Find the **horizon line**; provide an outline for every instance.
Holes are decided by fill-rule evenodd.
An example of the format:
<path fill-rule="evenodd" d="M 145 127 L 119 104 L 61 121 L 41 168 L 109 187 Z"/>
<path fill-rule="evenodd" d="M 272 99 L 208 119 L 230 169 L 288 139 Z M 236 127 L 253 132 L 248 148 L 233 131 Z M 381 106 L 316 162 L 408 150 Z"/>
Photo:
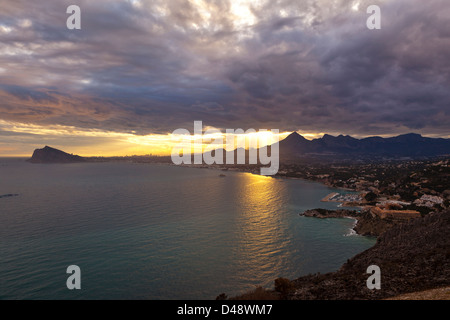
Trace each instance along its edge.
<path fill-rule="evenodd" d="M 432 136 L 426 136 L 422 134 L 413 132 L 395 135 L 371 135 L 362 137 L 342 134 L 336 135 L 325 133 L 320 133 L 321 137 L 316 138 L 308 139 L 308 137 L 314 134 L 301 134 L 299 131 L 285 132 L 290 134 L 287 134 L 285 138 L 278 141 L 279 143 L 294 134 L 297 134 L 305 139 L 309 141 L 313 141 L 322 139 L 326 136 L 330 136 L 335 138 L 343 136 L 344 137 L 349 137 L 358 140 L 363 140 L 369 138 L 373 138 L 377 137 L 385 139 L 398 137 L 410 135 L 416 135 L 424 138 L 439 139 L 449 139 L 448 137 L 438 136 L 440 137 Z M 76 153 L 69 152 L 63 151 L 69 153 L 83 157 L 88 158 L 111 158 L 116 157 L 120 158 L 131 157 L 164 157 L 171 156 L 171 153 L 163 154 L 154 154 L 150 152 L 143 154 L 110 155 L 84 155 L 81 153 L 74 154 Z M 30 158 L 30 153 L 26 154 L 20 154 L 0 155 L 0 158 Z M 31 156 L 35 150 L 44 148 L 49 147 L 62 151 L 67 150 L 65 146 L 52 147 L 47 144 L 41 148 L 34 148 L 31 152 Z M 235 152 L 238 148 L 228 151 L 223 147 L 218 147 L 218 148 L 201 152 L 203 153 L 210 152 L 214 150 L 224 149 L 225 152 Z M 253 148 L 245 148 L 245 150 L 255 149 Z"/>

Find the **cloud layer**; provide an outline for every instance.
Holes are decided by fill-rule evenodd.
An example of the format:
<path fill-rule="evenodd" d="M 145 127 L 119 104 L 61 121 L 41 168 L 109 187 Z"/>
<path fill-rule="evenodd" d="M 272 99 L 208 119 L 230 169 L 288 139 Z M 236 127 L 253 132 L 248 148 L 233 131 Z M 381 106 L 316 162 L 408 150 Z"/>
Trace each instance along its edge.
<path fill-rule="evenodd" d="M 66 25 L 66 9 L 73 1 L 19 1 L 3 2 L 0 14 L 0 119 L 43 126 L 60 125 L 141 135 L 171 132 L 178 128 L 192 128 L 194 120 L 202 120 L 205 125 L 221 128 L 279 129 L 285 131 L 325 132 L 350 134 L 359 136 L 394 134 L 414 131 L 425 134 L 447 136 L 450 119 L 450 7 L 447 0 L 420 1 L 416 0 L 369 1 L 281 0 L 250 1 L 246 0 L 117 0 L 77 1 L 82 13 L 81 30 L 67 30 Z M 366 8 L 372 4 L 380 5 L 382 13 L 382 30 L 366 29 Z"/>

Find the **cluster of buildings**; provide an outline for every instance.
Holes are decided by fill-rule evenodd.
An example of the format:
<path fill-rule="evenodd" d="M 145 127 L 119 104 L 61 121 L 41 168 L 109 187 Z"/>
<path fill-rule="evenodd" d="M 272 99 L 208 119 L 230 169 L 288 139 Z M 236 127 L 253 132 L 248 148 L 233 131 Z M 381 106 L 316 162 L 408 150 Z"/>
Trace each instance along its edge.
<path fill-rule="evenodd" d="M 430 195 L 422 195 L 422 197 L 421 198 L 414 201 L 414 204 L 418 206 L 420 206 L 432 208 L 437 205 L 441 205 L 444 203 L 444 199 L 442 197 Z"/>

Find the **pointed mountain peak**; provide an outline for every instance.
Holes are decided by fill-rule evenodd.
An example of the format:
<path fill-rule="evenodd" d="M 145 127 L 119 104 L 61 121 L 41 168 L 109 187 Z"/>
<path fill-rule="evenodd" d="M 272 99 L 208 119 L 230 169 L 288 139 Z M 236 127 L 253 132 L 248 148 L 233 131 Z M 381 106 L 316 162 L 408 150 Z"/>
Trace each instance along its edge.
<path fill-rule="evenodd" d="M 308 140 L 306 139 L 301 135 L 297 132 L 295 131 L 289 135 L 286 139 L 293 140 Z"/>
<path fill-rule="evenodd" d="M 284 146 L 282 147 L 287 149 L 284 150 L 291 150 L 291 152 L 295 152 L 298 151 L 298 148 L 304 149 L 307 146 L 311 144 L 311 143 L 312 142 L 305 138 L 301 135 L 296 132 L 293 132 L 283 140 L 281 141 L 280 142 L 280 146 Z"/>

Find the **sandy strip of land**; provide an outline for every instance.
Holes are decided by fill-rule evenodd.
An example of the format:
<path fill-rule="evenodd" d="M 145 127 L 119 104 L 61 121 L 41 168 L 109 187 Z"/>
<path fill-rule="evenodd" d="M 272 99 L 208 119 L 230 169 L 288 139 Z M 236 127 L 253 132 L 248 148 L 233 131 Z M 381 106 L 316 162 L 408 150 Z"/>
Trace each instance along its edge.
<path fill-rule="evenodd" d="M 325 197 L 320 201 L 325 202 L 331 202 L 331 200 L 330 199 L 337 195 L 339 195 L 339 193 L 331 193 Z"/>

